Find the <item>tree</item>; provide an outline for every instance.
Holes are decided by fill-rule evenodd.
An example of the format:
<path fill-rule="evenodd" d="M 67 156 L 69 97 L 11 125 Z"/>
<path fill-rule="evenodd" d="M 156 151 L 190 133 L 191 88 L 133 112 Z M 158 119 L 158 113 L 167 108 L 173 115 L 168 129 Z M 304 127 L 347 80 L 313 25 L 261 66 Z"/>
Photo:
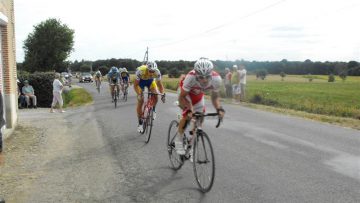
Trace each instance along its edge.
<path fill-rule="evenodd" d="M 257 70 L 257 74 L 256 72 L 257 77 L 260 77 L 263 81 L 265 79 L 268 73 L 266 69 L 260 69 L 262 70 Z"/>
<path fill-rule="evenodd" d="M 347 71 L 345 70 L 343 71 L 342 71 L 338 74 L 340 78 L 341 78 L 343 82 L 346 80 L 347 75 Z"/>
<path fill-rule="evenodd" d="M 74 30 L 70 29 L 67 25 L 61 23 L 60 20 L 51 18 L 47 20 L 42 22 L 34 27 L 34 31 L 27 36 L 29 37 L 25 40 L 23 48 L 25 52 L 24 69 L 30 72 L 41 71 L 51 71 L 55 70 L 60 72 L 62 70 L 67 67 L 63 67 L 65 61 L 73 50 L 74 40 Z"/>
<path fill-rule="evenodd" d="M 335 77 L 333 73 L 330 73 L 328 77 L 328 82 L 335 82 Z"/>
<path fill-rule="evenodd" d="M 83 72 L 90 72 L 91 70 L 91 65 L 89 64 L 83 64 L 82 66 L 81 64 L 80 71 Z"/>
<path fill-rule="evenodd" d="M 284 77 L 286 77 L 286 75 L 284 71 L 280 72 L 280 75 L 282 79 L 282 81 L 284 81 Z"/>

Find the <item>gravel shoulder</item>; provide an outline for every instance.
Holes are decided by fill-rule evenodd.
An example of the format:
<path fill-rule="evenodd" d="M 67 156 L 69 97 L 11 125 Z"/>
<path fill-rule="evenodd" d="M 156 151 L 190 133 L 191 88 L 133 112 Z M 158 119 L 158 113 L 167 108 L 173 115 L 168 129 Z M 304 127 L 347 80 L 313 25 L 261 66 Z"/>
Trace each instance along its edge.
<path fill-rule="evenodd" d="M 5 140 L 5 149 L 0 158 L 0 197 L 2 197 L 8 202 L 87 202 L 110 201 L 117 199 L 127 199 L 121 195 L 120 187 L 122 180 L 122 173 L 121 168 L 109 154 L 106 145 L 102 137 L 102 133 L 95 119 L 93 119 L 93 106 L 85 106 L 87 107 L 68 109 L 66 113 L 49 113 L 49 109 L 29 109 L 19 111 L 19 120 L 18 125 L 11 137 Z"/>

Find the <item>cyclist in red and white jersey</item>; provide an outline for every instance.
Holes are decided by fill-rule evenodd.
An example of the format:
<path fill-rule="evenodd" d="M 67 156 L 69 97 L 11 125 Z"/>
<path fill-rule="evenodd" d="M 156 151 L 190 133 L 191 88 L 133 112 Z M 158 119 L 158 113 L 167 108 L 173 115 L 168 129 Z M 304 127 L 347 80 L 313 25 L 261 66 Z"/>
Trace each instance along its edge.
<path fill-rule="evenodd" d="M 182 141 L 184 133 L 184 127 L 192 117 L 192 113 L 197 112 L 205 112 L 204 92 L 211 91 L 211 100 L 214 107 L 217 111 L 222 119 L 223 115 L 224 117 L 225 112 L 220 103 L 220 96 L 219 94 L 222 81 L 221 77 L 218 73 L 213 70 L 213 65 L 211 61 L 205 58 L 201 58 L 194 63 L 194 69 L 187 74 L 183 80 L 181 80 L 180 85 L 181 90 L 178 101 L 179 103 L 179 107 L 183 110 L 182 117 L 180 120 L 178 128 L 179 135 L 175 140 L 175 148 L 178 154 L 183 155 L 185 154 L 185 152 Z M 192 154 L 190 151 L 190 155 Z"/>

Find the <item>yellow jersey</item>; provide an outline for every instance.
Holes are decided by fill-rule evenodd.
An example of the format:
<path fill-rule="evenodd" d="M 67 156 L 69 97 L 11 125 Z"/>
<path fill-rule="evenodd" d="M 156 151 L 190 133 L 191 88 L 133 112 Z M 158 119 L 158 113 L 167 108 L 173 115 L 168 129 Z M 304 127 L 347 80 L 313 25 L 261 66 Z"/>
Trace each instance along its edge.
<path fill-rule="evenodd" d="M 135 72 L 136 76 L 136 79 L 139 80 L 147 80 L 152 79 L 161 80 L 161 74 L 159 70 L 157 69 L 152 73 L 148 71 L 148 69 L 146 65 L 141 65 L 143 66 L 138 67 L 136 73 Z"/>

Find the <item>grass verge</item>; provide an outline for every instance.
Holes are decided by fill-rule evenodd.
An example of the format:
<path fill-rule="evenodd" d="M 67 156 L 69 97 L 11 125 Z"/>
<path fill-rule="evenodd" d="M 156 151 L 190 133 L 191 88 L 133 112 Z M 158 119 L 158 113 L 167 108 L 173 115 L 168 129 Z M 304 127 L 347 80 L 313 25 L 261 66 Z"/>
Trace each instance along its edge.
<path fill-rule="evenodd" d="M 84 105 L 89 104 L 93 102 L 93 98 L 92 97 L 85 89 L 81 88 L 73 88 L 75 89 L 71 89 L 69 92 L 65 93 L 62 94 L 64 101 L 64 107 L 75 107 Z"/>

